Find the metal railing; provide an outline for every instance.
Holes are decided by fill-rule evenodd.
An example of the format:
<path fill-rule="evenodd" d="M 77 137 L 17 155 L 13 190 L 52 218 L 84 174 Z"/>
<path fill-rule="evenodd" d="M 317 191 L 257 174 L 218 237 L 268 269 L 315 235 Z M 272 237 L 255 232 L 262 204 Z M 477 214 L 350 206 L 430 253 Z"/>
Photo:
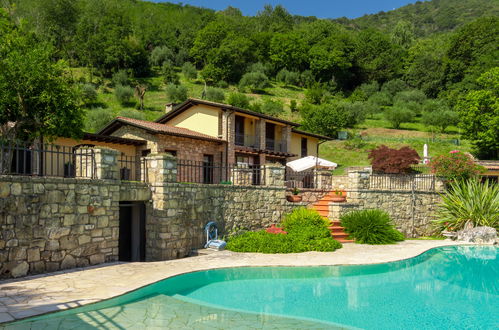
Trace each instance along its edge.
<path fill-rule="evenodd" d="M 127 181 L 146 181 L 147 175 L 147 168 L 146 163 L 144 157 L 136 156 L 128 156 L 122 153 L 118 158 L 118 166 L 120 170 L 120 179 Z"/>
<path fill-rule="evenodd" d="M 283 142 L 274 140 L 275 139 L 266 139 L 265 149 L 269 151 L 280 152 L 286 152 L 285 144 Z"/>
<path fill-rule="evenodd" d="M 239 164 L 224 164 L 178 159 L 177 162 L 177 182 L 182 183 L 218 184 L 249 185 L 265 185 L 265 167 L 257 165 Z"/>
<path fill-rule="evenodd" d="M 257 147 L 256 136 L 254 135 L 243 134 L 235 133 L 235 145 L 239 146 L 243 146 L 255 148 Z"/>
<path fill-rule="evenodd" d="M 291 168 L 287 167 L 285 174 L 285 186 L 288 188 L 309 189 L 328 190 L 332 190 L 332 172 L 324 170 L 317 170 L 313 169 L 297 172 L 293 171 Z"/>
<path fill-rule="evenodd" d="M 369 189 L 380 190 L 402 190 L 411 191 L 415 190 L 420 191 L 435 191 L 437 179 L 435 175 L 431 174 L 378 174 L 374 173 L 370 175 L 369 182 Z"/>
<path fill-rule="evenodd" d="M 48 144 L 27 144 L 20 143 L 16 144 L 0 144 L 0 174 L 7 175 L 40 176 L 63 177 L 72 177 L 95 178 L 96 171 L 95 155 L 93 149 L 81 149 L 77 147 L 71 147 Z"/>

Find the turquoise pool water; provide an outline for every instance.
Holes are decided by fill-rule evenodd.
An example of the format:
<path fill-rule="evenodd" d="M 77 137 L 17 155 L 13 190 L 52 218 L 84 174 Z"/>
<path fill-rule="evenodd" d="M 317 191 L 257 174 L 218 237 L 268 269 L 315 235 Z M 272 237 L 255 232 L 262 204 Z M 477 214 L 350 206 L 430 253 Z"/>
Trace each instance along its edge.
<path fill-rule="evenodd" d="M 155 328 L 231 329 L 236 328 L 315 329 L 348 328 L 383 329 L 497 329 L 499 325 L 499 264 L 497 247 L 454 246 L 434 249 L 412 259 L 385 264 L 350 266 L 304 267 L 258 267 L 219 269 L 185 274 L 170 278 L 125 295 L 99 303 L 67 311 L 47 315 L 7 325 L 6 329 L 76 329 L 95 328 L 108 329 Z"/>

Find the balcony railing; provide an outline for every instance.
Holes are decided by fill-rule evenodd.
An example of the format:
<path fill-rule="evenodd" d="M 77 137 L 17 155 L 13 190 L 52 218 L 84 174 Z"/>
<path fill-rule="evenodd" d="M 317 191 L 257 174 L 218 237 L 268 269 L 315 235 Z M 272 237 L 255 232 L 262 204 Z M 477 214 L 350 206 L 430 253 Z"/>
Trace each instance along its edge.
<path fill-rule="evenodd" d="M 266 139 L 265 151 L 266 150 L 276 152 L 287 152 L 285 145 L 283 142 L 274 140 L 275 139 Z"/>
<path fill-rule="evenodd" d="M 255 135 L 242 134 L 236 133 L 235 136 L 235 145 L 239 146 L 243 146 L 255 148 L 257 147 L 257 140 Z"/>

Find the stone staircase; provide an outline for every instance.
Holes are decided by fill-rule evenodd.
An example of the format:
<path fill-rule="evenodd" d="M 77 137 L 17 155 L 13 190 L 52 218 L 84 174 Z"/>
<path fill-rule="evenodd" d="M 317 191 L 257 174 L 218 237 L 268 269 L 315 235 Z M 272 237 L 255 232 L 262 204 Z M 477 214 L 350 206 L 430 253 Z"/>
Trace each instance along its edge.
<path fill-rule="evenodd" d="M 328 218 L 330 221 L 330 225 L 328 228 L 330 229 L 332 237 L 336 240 L 342 243 L 350 243 L 355 241 L 348 239 L 348 234 L 345 233 L 343 227 L 341 227 L 339 220 L 333 220 L 329 219 L 329 203 L 333 202 L 332 201 L 332 197 L 336 195 L 334 192 L 330 192 L 317 202 L 312 205 L 312 208 L 316 210 L 322 216 Z"/>

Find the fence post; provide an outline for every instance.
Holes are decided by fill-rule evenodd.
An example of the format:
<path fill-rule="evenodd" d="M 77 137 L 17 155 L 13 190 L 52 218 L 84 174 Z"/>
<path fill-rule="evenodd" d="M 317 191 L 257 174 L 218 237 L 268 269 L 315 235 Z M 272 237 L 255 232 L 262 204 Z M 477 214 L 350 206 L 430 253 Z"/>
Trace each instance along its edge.
<path fill-rule="evenodd" d="M 177 158 L 173 156 L 166 154 L 158 155 L 149 156 L 145 157 L 145 172 L 146 176 L 145 178 L 146 182 L 153 184 L 155 183 L 170 182 L 177 182 Z"/>
<path fill-rule="evenodd" d="M 350 170 L 348 173 L 348 202 L 359 202 L 360 195 L 358 191 L 369 189 L 370 171 L 368 170 Z"/>
<path fill-rule="evenodd" d="M 265 174 L 264 173 L 265 180 L 264 185 L 269 186 L 283 187 L 285 184 L 285 168 L 284 166 L 272 164 L 273 165 L 262 165 L 262 168 Z"/>

